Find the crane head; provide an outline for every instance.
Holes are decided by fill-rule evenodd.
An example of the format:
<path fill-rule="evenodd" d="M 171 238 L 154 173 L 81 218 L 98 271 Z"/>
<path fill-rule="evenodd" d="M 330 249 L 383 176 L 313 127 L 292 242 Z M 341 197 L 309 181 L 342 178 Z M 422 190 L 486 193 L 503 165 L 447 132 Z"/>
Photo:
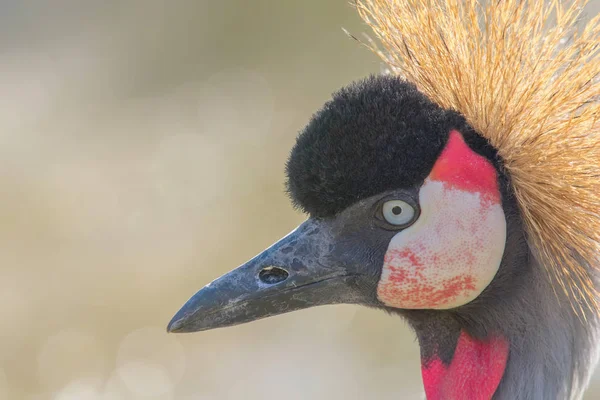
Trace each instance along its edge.
<path fill-rule="evenodd" d="M 501 161 L 492 147 L 455 112 L 442 109 L 430 101 L 412 85 L 397 77 L 377 76 L 355 83 L 341 90 L 317 113 L 299 136 L 287 164 L 288 190 L 295 205 L 309 215 L 309 219 L 288 235 L 248 262 L 204 287 L 188 301 L 168 325 L 171 332 L 189 332 L 233 325 L 300 309 L 327 304 L 348 303 L 388 309 L 453 309 L 472 302 L 489 286 L 500 268 L 506 241 L 507 223 L 503 207 Z"/>

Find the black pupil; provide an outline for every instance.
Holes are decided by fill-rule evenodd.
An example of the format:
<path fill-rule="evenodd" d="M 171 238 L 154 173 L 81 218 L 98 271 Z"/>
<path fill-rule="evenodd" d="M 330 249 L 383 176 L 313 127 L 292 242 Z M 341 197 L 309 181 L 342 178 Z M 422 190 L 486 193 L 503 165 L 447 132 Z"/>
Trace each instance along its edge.
<path fill-rule="evenodd" d="M 391 211 L 392 211 L 393 214 L 396 215 L 396 216 L 401 214 L 402 212 L 402 208 L 399 206 L 394 206 Z"/>

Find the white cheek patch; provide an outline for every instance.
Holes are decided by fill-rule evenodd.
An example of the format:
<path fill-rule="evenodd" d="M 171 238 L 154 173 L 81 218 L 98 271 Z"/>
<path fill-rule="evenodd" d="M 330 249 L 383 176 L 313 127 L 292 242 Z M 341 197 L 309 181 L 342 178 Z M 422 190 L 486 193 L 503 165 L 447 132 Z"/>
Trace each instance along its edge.
<path fill-rule="evenodd" d="M 409 309 L 447 309 L 461 306 L 475 299 L 491 282 L 498 270 L 503 256 L 506 238 L 506 222 L 495 180 L 495 173 L 492 169 L 485 172 L 491 179 L 484 181 L 490 189 L 479 191 L 473 189 L 487 186 L 465 178 L 471 176 L 466 169 L 448 168 L 448 165 L 440 164 L 422 186 L 419 194 L 421 215 L 413 225 L 395 235 L 390 242 L 385 257 L 377 292 L 379 300 L 391 307 Z M 461 138 L 451 140 L 456 151 L 447 156 L 460 159 L 465 152 Z M 480 156 L 472 153 L 470 160 Z M 445 180 L 431 179 L 438 177 Z"/>
<path fill-rule="evenodd" d="M 453 189 L 446 189 L 443 182 L 427 180 L 420 190 L 421 216 L 414 225 L 399 233 L 392 238 L 385 256 L 381 279 L 377 291 L 379 300 L 391 307 L 413 309 L 447 309 L 463 305 L 475 299 L 492 280 L 498 269 L 503 255 L 506 237 L 506 225 L 504 213 L 500 204 L 481 201 L 479 194 Z"/>

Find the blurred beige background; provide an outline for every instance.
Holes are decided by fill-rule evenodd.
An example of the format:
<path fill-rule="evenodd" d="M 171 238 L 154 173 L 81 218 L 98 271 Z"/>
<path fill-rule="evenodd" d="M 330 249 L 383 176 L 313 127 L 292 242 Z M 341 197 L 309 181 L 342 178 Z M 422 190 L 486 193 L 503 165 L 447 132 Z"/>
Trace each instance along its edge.
<path fill-rule="evenodd" d="M 157 1 L 30 1 L 0 2 L 0 321 L 0 399 L 52 400 L 363 399 L 422 399 L 417 343 L 403 322 L 379 312 L 350 306 L 321 307 L 233 328 L 190 335 L 167 335 L 164 328 L 173 314 L 201 286 L 251 257 L 301 222 L 304 216 L 293 211 L 283 191 L 283 166 L 298 131 L 334 89 L 382 68 L 378 59 L 344 35 L 342 27 L 357 35 L 369 31 L 346 1 Z M 599 373 L 586 399 L 600 397 Z"/>

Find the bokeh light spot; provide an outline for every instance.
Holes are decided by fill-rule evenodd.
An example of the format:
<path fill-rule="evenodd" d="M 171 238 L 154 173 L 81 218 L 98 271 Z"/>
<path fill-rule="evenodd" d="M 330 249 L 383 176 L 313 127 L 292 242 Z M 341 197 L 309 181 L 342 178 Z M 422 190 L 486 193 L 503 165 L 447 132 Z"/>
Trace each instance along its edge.
<path fill-rule="evenodd" d="M 103 375 L 105 371 L 105 356 L 95 337 L 87 333 L 74 330 L 64 330 L 48 338 L 38 355 L 37 366 L 39 381 L 49 389 L 55 390 L 67 384 L 77 378 L 86 377 L 98 377 Z"/>
<path fill-rule="evenodd" d="M 70 383 L 62 389 L 59 393 L 54 396 L 53 400 L 100 400 L 100 392 L 99 388 L 101 384 L 98 380 L 78 380 Z"/>
<path fill-rule="evenodd" d="M 186 363 L 184 350 L 175 335 L 167 335 L 163 328 L 153 327 L 145 327 L 132 332 L 121 341 L 117 356 L 117 373 L 129 390 L 136 394 L 147 395 L 160 395 L 171 391 L 173 387 L 181 378 L 185 370 Z"/>
<path fill-rule="evenodd" d="M 166 368 L 162 365 L 142 362 L 138 361 L 132 361 L 120 366 L 117 371 L 119 376 L 130 391 L 137 395 L 146 396 L 153 396 L 162 395 L 171 392 L 173 388 L 173 383 Z"/>

